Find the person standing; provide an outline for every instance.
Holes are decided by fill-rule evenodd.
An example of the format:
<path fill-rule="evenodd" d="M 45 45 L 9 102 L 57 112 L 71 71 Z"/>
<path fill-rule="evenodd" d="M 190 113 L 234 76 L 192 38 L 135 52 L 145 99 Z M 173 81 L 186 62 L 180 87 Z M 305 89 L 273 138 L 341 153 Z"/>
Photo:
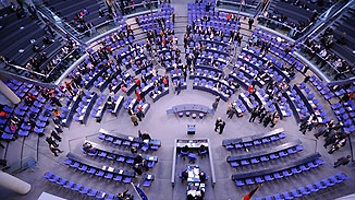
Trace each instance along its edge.
<path fill-rule="evenodd" d="M 233 106 L 229 109 L 228 109 L 227 113 L 228 112 L 227 114 L 229 119 L 232 119 L 234 115 L 235 113 L 236 115 L 236 111 L 234 106 L 232 105 Z"/>
<path fill-rule="evenodd" d="M 256 118 L 258 115 L 258 107 L 256 107 L 252 109 L 251 113 L 251 117 L 249 118 L 249 122 L 254 122 Z"/>
<path fill-rule="evenodd" d="M 266 110 L 267 109 L 262 109 L 262 110 L 259 115 L 259 123 L 262 123 L 264 119 L 268 113 Z"/>
<path fill-rule="evenodd" d="M 220 126 L 220 122 L 222 122 L 222 120 L 220 116 L 216 121 L 215 124 L 214 132 L 215 130 L 217 132 L 220 127 L 219 124 Z"/>
<path fill-rule="evenodd" d="M 131 121 L 133 122 L 134 126 L 138 126 L 138 119 L 136 115 L 137 114 L 132 114 L 130 117 Z"/>
<path fill-rule="evenodd" d="M 221 120 L 223 121 L 219 122 L 219 134 L 222 134 L 225 126 L 226 125 L 225 121 Z"/>
<path fill-rule="evenodd" d="M 58 141 L 61 142 L 62 140 L 62 139 L 58 134 L 56 131 L 52 130 L 50 132 L 51 137 L 52 137 Z"/>
<path fill-rule="evenodd" d="M 49 145 L 53 145 L 54 147 L 58 147 L 59 145 L 50 137 L 52 136 L 48 136 L 46 137 L 46 141 Z"/>
<path fill-rule="evenodd" d="M 64 152 L 52 144 L 50 144 L 49 147 L 50 151 L 56 156 L 58 156 L 57 152 L 58 153 L 60 153 Z"/>
<path fill-rule="evenodd" d="M 273 115 L 273 117 L 271 123 L 272 125 L 269 127 L 273 128 L 278 122 L 280 118 L 278 114 L 275 112 Z"/>
<path fill-rule="evenodd" d="M 270 123 L 272 119 L 272 115 L 270 114 L 268 114 L 265 118 L 264 122 L 263 123 L 264 127 L 267 127 L 269 123 Z"/>
<path fill-rule="evenodd" d="M 254 19 L 253 18 L 249 18 L 248 22 L 250 31 L 252 28 L 253 22 L 254 24 Z"/>

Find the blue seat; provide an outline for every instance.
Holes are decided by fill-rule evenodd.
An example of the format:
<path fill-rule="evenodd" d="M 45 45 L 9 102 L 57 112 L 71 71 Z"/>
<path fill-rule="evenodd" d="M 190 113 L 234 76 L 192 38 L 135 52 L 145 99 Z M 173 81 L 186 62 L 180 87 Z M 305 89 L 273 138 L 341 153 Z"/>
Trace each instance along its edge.
<path fill-rule="evenodd" d="M 299 190 L 303 195 L 307 195 L 311 193 L 311 191 L 310 191 L 306 188 L 304 187 L 300 187 Z"/>
<path fill-rule="evenodd" d="M 126 177 L 123 179 L 123 183 L 128 184 L 130 184 L 132 181 L 132 177 Z"/>
<path fill-rule="evenodd" d="M 96 169 L 94 168 L 89 168 L 86 172 L 91 175 L 94 175 L 96 171 Z"/>
<path fill-rule="evenodd" d="M 249 178 L 247 178 L 246 180 L 245 178 L 245 182 L 247 185 L 251 185 L 255 184 L 255 181 L 253 179 Z"/>
<path fill-rule="evenodd" d="M 91 197 L 95 197 L 98 192 L 96 189 L 90 189 L 87 194 L 87 196 Z"/>
<path fill-rule="evenodd" d="M 58 175 L 56 175 L 48 179 L 50 182 L 57 182 L 61 177 Z"/>
<path fill-rule="evenodd" d="M 303 194 L 297 190 L 295 189 L 290 191 L 293 197 L 298 198 L 303 196 Z"/>
<path fill-rule="evenodd" d="M 72 190 L 76 192 L 81 191 L 81 190 L 83 186 L 79 184 L 75 184 L 75 186 L 71 188 Z"/>
<path fill-rule="evenodd" d="M 121 182 L 123 178 L 121 175 L 117 175 L 112 179 L 117 182 Z"/>
<path fill-rule="evenodd" d="M 56 183 L 61 186 L 63 186 L 69 181 L 67 179 L 63 178 L 62 178 L 58 180 L 57 181 Z"/>
<path fill-rule="evenodd" d="M 243 181 L 241 180 L 235 180 L 235 182 L 236 186 L 240 187 L 245 185 Z"/>
<path fill-rule="evenodd" d="M 150 187 L 152 182 L 152 180 L 150 180 L 146 179 L 146 181 L 145 179 L 142 185 L 144 186 L 142 187 Z"/>
<path fill-rule="evenodd" d="M 264 181 L 265 180 L 261 178 L 263 177 L 256 177 L 255 179 L 256 183 L 263 183 Z"/>
<path fill-rule="evenodd" d="M 193 162 L 196 161 L 197 158 L 195 153 L 189 153 L 188 156 L 189 161 Z"/>
<path fill-rule="evenodd" d="M 73 160 L 69 159 L 68 159 L 62 163 L 65 163 L 63 164 L 70 166 L 73 162 Z"/>
<path fill-rule="evenodd" d="M 269 175 L 265 175 L 264 178 L 266 181 L 271 181 L 275 179 L 270 175 L 268 174 Z"/>
<path fill-rule="evenodd" d="M 96 199 L 104 199 L 106 195 L 106 193 L 102 191 L 98 191 L 100 192 L 97 192 L 96 197 Z"/>
<path fill-rule="evenodd" d="M 103 177 L 109 180 L 111 180 L 113 178 L 113 174 L 112 173 L 108 173 Z"/>
<path fill-rule="evenodd" d="M 113 200 L 115 197 L 115 195 L 111 193 L 109 194 L 105 197 L 105 200 Z"/>
<path fill-rule="evenodd" d="M 95 175 L 96 176 L 100 178 L 104 176 L 105 173 L 103 173 L 105 172 L 100 170 L 96 172 Z"/>
<path fill-rule="evenodd" d="M 72 189 L 75 184 L 75 182 L 71 181 L 69 181 L 64 185 L 63 186 L 68 189 Z"/>
<path fill-rule="evenodd" d="M 53 177 L 54 173 L 52 172 L 47 172 L 43 177 L 43 178 L 48 179 Z"/>

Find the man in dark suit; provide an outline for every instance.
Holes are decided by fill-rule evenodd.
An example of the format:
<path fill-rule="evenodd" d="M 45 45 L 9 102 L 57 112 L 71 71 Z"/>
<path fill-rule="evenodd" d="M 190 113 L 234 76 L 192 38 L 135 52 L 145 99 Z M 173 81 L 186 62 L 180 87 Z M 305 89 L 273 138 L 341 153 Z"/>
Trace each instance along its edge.
<path fill-rule="evenodd" d="M 219 125 L 221 121 L 222 123 L 222 119 L 220 117 L 216 120 L 215 125 L 214 131 L 216 131 L 217 133 L 217 130 L 221 127 Z"/>
<path fill-rule="evenodd" d="M 225 126 L 226 125 L 225 121 L 221 120 L 221 122 L 219 122 L 219 134 L 222 134 Z"/>

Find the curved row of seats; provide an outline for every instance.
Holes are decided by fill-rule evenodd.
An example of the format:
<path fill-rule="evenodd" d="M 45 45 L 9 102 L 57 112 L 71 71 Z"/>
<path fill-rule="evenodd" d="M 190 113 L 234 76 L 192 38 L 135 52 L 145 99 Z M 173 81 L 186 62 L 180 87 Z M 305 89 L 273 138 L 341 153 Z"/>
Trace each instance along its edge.
<path fill-rule="evenodd" d="M 152 30 L 154 30 L 158 35 L 162 27 L 159 26 L 158 19 L 161 18 L 165 18 L 163 19 L 165 20 L 160 23 L 164 23 L 165 27 L 172 29 L 174 28 L 174 26 L 173 22 L 170 21 L 171 13 L 174 12 L 174 8 L 169 4 L 163 4 L 161 7 L 161 12 L 159 13 L 152 13 L 144 15 L 140 15 L 139 18 L 139 24 L 141 27 L 145 32 L 149 32 Z"/>
<path fill-rule="evenodd" d="M 80 157 L 73 155 L 75 154 L 69 153 L 68 156 L 69 158 L 65 161 L 63 163 L 68 166 L 74 169 L 74 170 L 78 170 L 87 174 L 91 176 L 95 176 L 99 178 L 99 179 L 103 177 L 104 178 L 108 180 L 113 180 L 117 182 L 122 182 L 126 184 L 130 184 L 133 178 L 135 177 L 135 172 L 121 169 L 119 169 L 103 165 L 99 165 L 95 163 L 91 163 L 87 161 Z"/>
<path fill-rule="evenodd" d="M 251 153 L 247 155 L 228 156 L 227 158 L 227 162 L 233 167 L 243 166 L 247 166 L 251 164 L 257 164 L 261 162 L 266 162 L 270 160 L 274 160 L 283 157 L 303 151 L 303 148 L 299 145 L 302 143 L 298 140 L 286 143 L 276 146 L 274 146 L 266 150 L 260 151 L 255 153 Z"/>
<path fill-rule="evenodd" d="M 121 134 L 116 134 L 114 135 L 102 129 L 99 131 L 100 135 L 97 137 L 101 140 L 112 143 L 116 146 L 130 147 L 133 146 L 138 148 L 136 149 L 140 149 L 143 152 L 147 152 L 148 150 L 157 151 L 162 143 L 158 140 L 152 140 L 148 141 L 148 143 L 139 138 L 127 135 Z"/>
<path fill-rule="evenodd" d="M 288 200 L 302 198 L 306 197 L 319 191 L 322 191 L 327 190 L 336 185 L 340 184 L 349 178 L 343 173 L 338 173 L 337 175 L 331 176 L 320 181 L 317 181 L 311 184 L 304 186 L 288 191 L 281 193 L 274 194 L 273 196 L 267 196 L 262 198 L 260 197 L 256 198 L 256 200 L 279 200 L 284 199 Z"/>
<path fill-rule="evenodd" d="M 278 141 L 283 139 L 286 138 L 286 134 L 285 136 L 284 131 L 281 127 L 281 129 L 276 129 L 269 132 L 250 136 L 241 138 L 229 139 L 224 140 L 223 139 L 222 144 L 228 151 L 242 149 L 247 149 L 253 146 L 255 147 L 256 146 L 269 143 L 272 142 Z"/>
<path fill-rule="evenodd" d="M 93 149 L 94 147 L 94 152 L 88 151 L 88 152 L 83 149 L 84 148 L 81 149 L 84 154 L 94 157 L 98 157 L 112 161 L 116 161 L 119 163 L 125 163 L 130 165 L 134 164 L 134 159 L 138 156 L 135 154 L 133 154 L 129 152 L 123 152 L 125 151 L 120 152 L 115 149 L 109 148 L 102 145 L 97 144 L 93 142 L 89 141 L 92 146 Z M 158 158 L 157 156 L 147 155 L 142 155 L 142 158 L 147 161 L 147 165 L 149 168 L 153 168 L 156 162 L 158 162 Z M 136 147 L 137 148 L 139 147 L 139 143 L 135 145 L 131 145 Z"/>
<path fill-rule="evenodd" d="M 319 159 L 320 155 L 319 153 L 315 153 L 307 156 L 299 160 L 294 161 L 290 163 L 280 165 L 276 167 L 267 169 L 263 169 L 258 171 L 245 173 L 233 174 L 231 179 L 235 182 L 236 186 L 240 187 L 246 185 L 252 185 L 261 183 L 292 176 L 305 172 L 309 171 L 311 169 L 316 168 L 325 163 Z"/>
<path fill-rule="evenodd" d="M 107 193 L 103 191 L 99 191 L 93 188 L 90 188 L 74 182 L 65 178 L 55 174 L 52 172 L 48 172 L 42 177 L 44 178 L 50 182 L 54 183 L 61 187 L 68 189 L 72 191 L 80 193 L 80 194 L 88 196 L 90 198 L 102 199 L 107 200 L 113 200 L 117 199 L 115 195 L 111 193 Z"/>

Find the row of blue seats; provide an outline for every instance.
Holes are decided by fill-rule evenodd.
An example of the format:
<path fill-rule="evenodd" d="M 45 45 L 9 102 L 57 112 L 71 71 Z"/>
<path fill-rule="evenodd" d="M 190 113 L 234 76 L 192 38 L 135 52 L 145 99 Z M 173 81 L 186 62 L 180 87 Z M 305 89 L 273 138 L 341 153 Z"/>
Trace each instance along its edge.
<path fill-rule="evenodd" d="M 284 164 L 275 168 L 268 169 L 264 169 L 259 171 L 247 173 L 237 174 L 232 174 L 232 179 L 235 183 L 239 187 L 246 185 L 250 185 L 259 184 L 270 181 L 284 178 L 296 175 L 305 172 L 309 171 L 311 169 L 316 168 L 324 164 L 324 162 L 318 158 L 320 155 L 317 153 L 310 155 L 305 158 L 301 160 L 295 161 L 289 164 Z"/>
<path fill-rule="evenodd" d="M 100 131 L 100 135 L 97 137 L 101 140 L 112 143 L 113 144 L 116 146 L 120 146 L 129 147 L 133 146 L 139 149 L 144 152 L 147 152 L 148 150 L 157 151 L 159 148 L 161 144 L 162 143 L 158 140 L 150 140 L 148 143 L 143 141 L 142 139 L 135 137 L 121 134 L 117 135 L 113 135 L 109 133 L 102 131 Z"/>
<path fill-rule="evenodd" d="M 319 191 L 323 191 L 326 190 L 331 189 L 332 186 L 337 185 L 343 182 L 349 178 L 343 173 L 339 173 L 337 174 L 329 177 L 322 180 L 323 181 L 318 181 L 308 185 L 300 187 L 299 188 L 288 191 L 281 193 L 274 194 L 273 196 L 267 196 L 262 198 L 260 197 L 256 198 L 256 200 L 280 200 L 284 199 L 288 200 L 295 199 L 304 198 L 311 194 L 313 194 Z"/>
<path fill-rule="evenodd" d="M 222 141 L 222 145 L 229 151 L 236 149 L 245 149 L 249 148 L 253 146 L 258 146 L 264 144 L 269 144 L 267 143 L 278 141 L 283 139 L 287 137 L 286 136 L 283 131 L 283 129 L 275 129 L 275 130 L 265 133 L 252 136 L 244 137 L 245 138 L 227 139 Z"/>
<path fill-rule="evenodd" d="M 69 189 L 72 191 L 80 193 L 80 194 L 88 196 L 89 198 L 93 198 L 103 200 L 118 200 L 118 197 L 111 193 L 107 193 L 103 191 L 99 191 L 93 188 L 90 188 L 74 182 L 58 175 L 56 175 L 52 172 L 48 172 L 42 177 L 44 178 L 50 182 L 54 183 L 64 188 Z"/>
<path fill-rule="evenodd" d="M 228 156 L 227 158 L 227 162 L 229 162 L 232 167 L 245 166 L 247 166 L 251 164 L 257 164 L 261 162 L 266 162 L 270 160 L 274 160 L 279 158 L 289 156 L 287 155 L 295 154 L 301 151 L 303 151 L 303 149 L 300 145 L 300 141 L 298 140 L 299 141 L 295 141 L 279 145 L 260 152 L 252 153 L 245 156 L 241 155 L 235 156 Z"/>

